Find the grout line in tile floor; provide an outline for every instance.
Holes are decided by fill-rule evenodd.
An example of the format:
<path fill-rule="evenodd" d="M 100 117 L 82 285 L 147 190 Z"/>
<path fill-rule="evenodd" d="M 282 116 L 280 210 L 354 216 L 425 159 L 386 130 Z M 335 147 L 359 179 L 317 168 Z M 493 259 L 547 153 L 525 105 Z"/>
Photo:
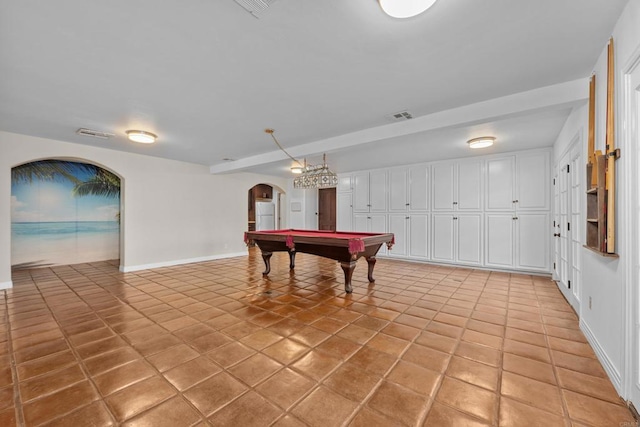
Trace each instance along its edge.
<path fill-rule="evenodd" d="M 15 289 L 5 291 L 6 329 L 9 334 L 14 321 L 17 335 L 8 339 L 20 343 L 21 349 L 10 348 L 10 356 L 26 347 L 24 337 L 42 313 L 42 304 L 54 321 L 84 378 L 91 386 L 96 399 L 41 422 L 68 423 L 92 405 L 102 410 L 104 425 L 124 425 L 158 419 L 158 413 L 170 419 L 175 404 L 192 418 L 181 418 L 184 425 L 206 426 L 232 416 L 243 417 L 244 425 L 358 425 L 377 422 L 407 425 L 439 425 L 450 422 L 496 425 L 516 422 L 523 414 L 568 425 L 576 421 L 586 425 L 608 418 L 600 412 L 586 416 L 569 411 L 552 351 L 554 347 L 546 317 L 549 309 L 562 318 L 571 310 L 553 282 L 541 277 L 379 259 L 374 286 L 354 276 L 354 294 L 344 295 L 341 271 L 335 262 L 311 256 L 300 256 L 294 273 L 288 271 L 288 257 L 273 257 L 270 278 L 263 278 L 259 252 L 252 251 L 245 257 L 121 274 L 114 263 L 97 263 L 14 272 Z M 536 350 L 545 349 L 562 407 L 563 416 L 502 390 L 507 340 L 517 343 L 527 342 L 508 338 L 510 329 L 544 339 L 544 344 L 528 344 Z M 111 403 L 128 391 L 155 378 L 172 392 L 118 418 Z M 211 410 L 200 410 L 193 393 L 221 375 L 244 388 Z M 101 389 L 96 381 L 138 362 L 153 374 L 111 391 Z M 219 370 L 178 388 L 166 375 L 204 357 Z M 269 393 L 271 382 L 281 380 L 284 372 L 290 372 L 309 386 L 285 401 Z M 607 410 L 612 409 L 622 422 L 629 417 L 609 389 L 607 394 L 579 390 L 576 397 Z M 339 372 L 350 374 L 355 369 L 374 383 L 362 386 L 360 399 L 335 382 Z M 136 354 L 136 358 L 93 374 L 87 365 L 106 355 L 112 357 L 123 348 Z M 472 391 L 493 401 L 490 413 L 451 398 L 452 390 Z M 179 347 L 187 348 L 193 357 L 161 369 L 153 360 Z M 431 390 L 414 390 L 402 375 L 402 367 L 432 378 Z M 230 340 L 214 348 L 200 347 L 188 337 L 203 330 Z M 264 375 L 246 376 L 242 368 L 254 357 L 276 367 Z M 340 353 L 327 371 L 299 364 L 311 354 L 332 358 Z M 214 353 L 233 344 L 248 350 L 245 355 L 224 363 Z M 472 371 L 454 372 L 461 364 L 495 372 L 493 385 L 479 381 Z M 140 352 L 140 346 L 162 336 L 172 337 L 173 344 L 148 354 Z M 27 400 L 31 407 L 79 384 L 74 382 Z M 12 365 L 13 389 L 20 395 L 19 367 L 52 355 L 47 354 Z M 123 345 L 93 354 L 87 348 L 116 337 Z M 416 404 L 406 412 L 390 409 L 384 400 L 391 396 L 401 410 L 404 397 Z M 264 346 L 246 339 L 259 332 L 278 337 Z M 291 357 L 275 344 L 291 342 L 303 348 Z M 414 355 L 436 355 L 444 360 L 439 368 Z M 53 366 L 47 373 L 27 377 L 22 383 L 64 370 L 67 365 Z M 574 312 L 558 322 L 567 328 L 578 328 Z M 387 358 L 380 369 L 368 364 L 366 355 Z M 337 406 L 320 418 L 316 410 L 331 401 Z M 533 363 L 538 361 L 511 349 L 511 357 Z M 535 379 L 509 370 L 509 376 L 534 384 Z M 491 363 L 469 351 L 498 355 Z M 299 334 L 306 329 L 320 334 L 317 341 Z M 107 329 L 109 338 L 84 335 Z M 601 378 L 584 374 L 587 380 L 602 384 Z M 601 375 L 601 371 L 589 365 L 591 375 Z M 562 329 L 565 336 L 576 337 L 571 329 Z M 245 408 L 261 408 L 259 416 Z M 21 412 L 23 405 L 18 399 L 15 412 Z M 78 333 L 77 325 L 92 327 Z M 34 341 L 33 347 L 53 341 Z M 531 321 L 532 310 L 538 321 Z"/>

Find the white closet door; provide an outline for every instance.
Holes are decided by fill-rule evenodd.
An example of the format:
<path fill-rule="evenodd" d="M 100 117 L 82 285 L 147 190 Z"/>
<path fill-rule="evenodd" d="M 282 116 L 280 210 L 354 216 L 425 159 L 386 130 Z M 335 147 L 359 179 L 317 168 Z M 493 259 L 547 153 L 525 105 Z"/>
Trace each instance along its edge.
<path fill-rule="evenodd" d="M 548 243 L 551 228 L 549 222 L 549 217 L 548 213 L 524 213 L 520 212 L 517 216 L 516 224 L 517 232 L 518 252 L 517 250 L 518 258 L 517 267 L 528 269 L 548 271 L 549 258 Z"/>
<path fill-rule="evenodd" d="M 435 261 L 445 261 L 450 262 L 454 261 L 454 222 L 452 214 L 432 214 L 432 235 L 433 239 L 432 258 Z"/>
<path fill-rule="evenodd" d="M 481 255 L 482 253 L 482 214 L 456 214 L 457 232 L 457 255 L 456 260 L 462 263 L 480 265 L 482 261 Z"/>
<path fill-rule="evenodd" d="M 370 188 L 369 181 L 369 172 L 360 172 L 353 175 L 353 186 L 354 188 L 353 193 L 354 197 L 353 202 L 354 212 L 369 212 L 369 192 Z"/>
<path fill-rule="evenodd" d="M 409 222 L 409 257 L 427 259 L 429 256 L 429 243 L 430 239 L 429 232 L 429 214 L 411 214 Z"/>
<path fill-rule="evenodd" d="M 417 165 L 409 168 L 409 202 L 410 204 L 409 209 L 412 211 L 424 211 L 428 210 L 428 199 L 429 167 L 425 165 Z"/>
<path fill-rule="evenodd" d="M 385 212 L 387 209 L 387 175 L 386 171 L 372 171 L 369 176 L 370 212 Z"/>
<path fill-rule="evenodd" d="M 457 209 L 461 211 L 468 210 L 478 211 L 482 209 L 481 201 L 482 201 L 482 161 L 476 161 L 474 162 L 462 162 L 458 164 L 457 173 Z"/>
<path fill-rule="evenodd" d="M 549 190 L 550 186 L 549 179 L 550 174 L 549 157 L 548 153 L 547 152 L 537 153 L 518 155 L 516 162 L 517 208 L 520 209 L 532 209 L 549 210 Z"/>
<path fill-rule="evenodd" d="M 450 211 L 454 209 L 454 163 L 446 163 L 442 164 L 437 164 L 432 166 L 433 175 L 432 190 L 433 199 L 432 202 L 432 207 L 434 211 Z"/>
<path fill-rule="evenodd" d="M 409 203 L 407 197 L 408 193 L 407 188 L 407 169 L 403 168 L 404 169 L 392 169 L 389 173 L 389 211 L 406 211 Z"/>
<path fill-rule="evenodd" d="M 353 226 L 352 223 L 353 219 L 352 198 L 352 193 L 338 193 L 337 196 L 337 217 L 336 215 L 337 225 L 336 223 L 337 230 L 344 231 L 352 231 Z"/>
<path fill-rule="evenodd" d="M 514 214 L 486 214 L 485 240 L 486 244 L 485 255 L 485 264 L 489 266 L 506 268 L 514 266 Z"/>
<path fill-rule="evenodd" d="M 487 186 L 486 209 L 495 211 L 498 210 L 510 210 L 514 209 L 514 157 L 505 157 L 503 158 L 492 159 L 487 161 Z"/>
<path fill-rule="evenodd" d="M 406 214 L 389 214 L 389 232 L 394 234 L 395 244 L 389 252 L 389 256 L 394 256 L 403 257 L 407 256 L 407 251 L 408 241 L 407 243 L 409 221 Z"/>

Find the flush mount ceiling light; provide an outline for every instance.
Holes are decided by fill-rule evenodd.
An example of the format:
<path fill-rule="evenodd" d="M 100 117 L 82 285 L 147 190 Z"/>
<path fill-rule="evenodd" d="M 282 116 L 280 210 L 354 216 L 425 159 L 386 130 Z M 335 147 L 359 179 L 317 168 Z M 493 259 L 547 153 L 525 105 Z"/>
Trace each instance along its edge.
<path fill-rule="evenodd" d="M 293 174 L 301 174 L 303 170 L 303 167 L 301 166 L 292 166 L 290 169 Z"/>
<path fill-rule="evenodd" d="M 468 141 L 469 147 L 474 149 L 485 148 L 493 145 L 496 138 L 487 136 L 488 137 L 480 137 L 472 139 Z"/>
<path fill-rule="evenodd" d="M 384 12 L 388 15 L 395 18 L 409 18 L 421 14 L 432 6 L 436 0 L 379 0 L 379 3 Z"/>
<path fill-rule="evenodd" d="M 149 144 L 153 143 L 157 140 L 157 135 L 146 131 L 138 130 L 127 130 L 126 133 L 129 140 L 140 143 Z"/>

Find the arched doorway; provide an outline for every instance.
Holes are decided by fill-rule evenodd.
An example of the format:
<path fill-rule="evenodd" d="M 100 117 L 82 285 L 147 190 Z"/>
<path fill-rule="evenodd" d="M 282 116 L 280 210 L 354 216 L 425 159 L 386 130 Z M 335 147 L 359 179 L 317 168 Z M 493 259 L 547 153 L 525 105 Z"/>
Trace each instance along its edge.
<path fill-rule="evenodd" d="M 41 267 L 120 259 L 120 199 L 121 179 L 112 172 L 94 164 L 73 160 L 44 159 L 12 167 L 11 196 L 11 264 L 13 269 Z"/>
<path fill-rule="evenodd" d="M 259 183 L 248 190 L 248 223 L 247 230 L 250 231 L 272 229 L 278 229 L 286 227 L 286 209 L 283 208 L 286 204 L 285 198 L 287 194 L 279 187 L 275 185 L 264 183 Z"/>

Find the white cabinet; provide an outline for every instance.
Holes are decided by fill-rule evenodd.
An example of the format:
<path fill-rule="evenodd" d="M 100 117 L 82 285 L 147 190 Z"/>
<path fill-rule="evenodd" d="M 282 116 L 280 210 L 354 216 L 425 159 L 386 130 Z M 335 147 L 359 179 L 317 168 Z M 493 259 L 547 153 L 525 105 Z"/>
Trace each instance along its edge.
<path fill-rule="evenodd" d="M 466 161 L 455 163 L 444 163 L 433 165 L 433 181 L 432 190 L 433 198 L 432 205 L 434 211 L 480 211 L 482 208 L 482 161 Z"/>
<path fill-rule="evenodd" d="M 353 227 L 353 219 L 352 196 L 352 192 L 346 192 L 344 193 L 337 193 L 336 200 L 336 223 L 337 230 L 342 231 L 352 231 Z"/>
<path fill-rule="evenodd" d="M 354 212 L 386 212 L 387 208 L 387 173 L 384 171 L 361 172 L 353 174 L 353 187 L 354 197 L 353 202 Z"/>
<path fill-rule="evenodd" d="M 433 165 L 432 170 L 432 196 L 433 194 L 432 207 L 433 211 L 452 211 L 454 208 L 454 173 L 455 167 L 454 163 L 442 163 Z"/>
<path fill-rule="evenodd" d="M 391 169 L 389 172 L 389 212 L 399 212 L 412 211 L 423 212 L 428 209 L 428 197 L 429 167 L 426 165 L 417 165 L 408 167 Z"/>
<path fill-rule="evenodd" d="M 478 211 L 482 209 L 482 181 L 483 161 L 466 161 L 458 163 L 456 170 L 456 193 L 454 202 L 458 211 Z"/>
<path fill-rule="evenodd" d="M 547 212 L 533 213 L 527 213 L 519 212 L 515 221 L 516 229 L 516 240 L 517 244 L 516 253 L 516 267 L 529 270 L 549 271 L 549 246 L 548 242 L 551 231 L 550 217 Z"/>
<path fill-rule="evenodd" d="M 486 210 L 492 211 L 511 210 L 514 208 L 514 168 L 515 161 L 512 155 L 507 157 L 491 159 L 486 161 L 487 177 L 487 185 Z"/>
<path fill-rule="evenodd" d="M 550 169 L 548 152 L 535 152 L 500 158 L 491 159 L 487 161 L 487 188 L 486 209 L 493 211 L 528 210 L 549 210 Z"/>
<path fill-rule="evenodd" d="M 505 214 L 492 213 L 486 214 L 485 239 L 485 264 L 490 267 L 507 268 L 512 268 L 514 264 L 514 228 L 515 214 Z"/>
<path fill-rule="evenodd" d="M 353 190 L 352 186 L 352 182 L 353 176 L 350 174 L 339 174 L 338 179 L 337 192 L 350 192 Z"/>
<path fill-rule="evenodd" d="M 362 232 L 387 233 L 387 214 L 379 214 L 371 213 L 367 214 L 359 213 L 353 214 L 353 227 L 354 231 Z M 387 251 L 386 245 L 382 245 L 377 255 L 385 255 Z"/>
<path fill-rule="evenodd" d="M 394 234 L 394 240 L 395 242 L 392 248 L 388 253 L 390 257 L 405 257 L 408 255 L 409 225 L 409 217 L 405 214 L 389 214 L 389 232 Z"/>
<path fill-rule="evenodd" d="M 432 259 L 435 261 L 450 262 L 457 262 L 469 265 L 482 265 L 482 214 L 478 213 L 454 213 L 452 214 L 433 214 L 432 227 L 433 244 L 432 253 Z"/>
<path fill-rule="evenodd" d="M 430 239 L 429 230 L 429 214 L 409 214 L 409 235 L 408 256 L 412 258 L 424 259 L 428 259 L 429 255 L 429 243 Z"/>
<path fill-rule="evenodd" d="M 521 154 L 516 157 L 516 209 L 521 210 L 549 210 L 550 188 L 550 174 L 549 155 L 545 152 L 538 152 L 534 153 Z"/>
<path fill-rule="evenodd" d="M 549 222 L 550 217 L 548 212 L 531 213 L 521 212 L 512 214 L 501 214 L 495 213 L 487 214 L 486 225 L 486 266 L 493 267 L 548 272 L 549 268 L 549 237 L 551 228 Z"/>
<path fill-rule="evenodd" d="M 428 234 L 429 226 L 429 214 L 389 214 L 389 223 L 388 232 L 394 234 L 395 239 L 395 243 L 391 251 L 388 252 L 390 257 L 397 257 L 427 260 L 429 255 L 429 238 Z"/>

